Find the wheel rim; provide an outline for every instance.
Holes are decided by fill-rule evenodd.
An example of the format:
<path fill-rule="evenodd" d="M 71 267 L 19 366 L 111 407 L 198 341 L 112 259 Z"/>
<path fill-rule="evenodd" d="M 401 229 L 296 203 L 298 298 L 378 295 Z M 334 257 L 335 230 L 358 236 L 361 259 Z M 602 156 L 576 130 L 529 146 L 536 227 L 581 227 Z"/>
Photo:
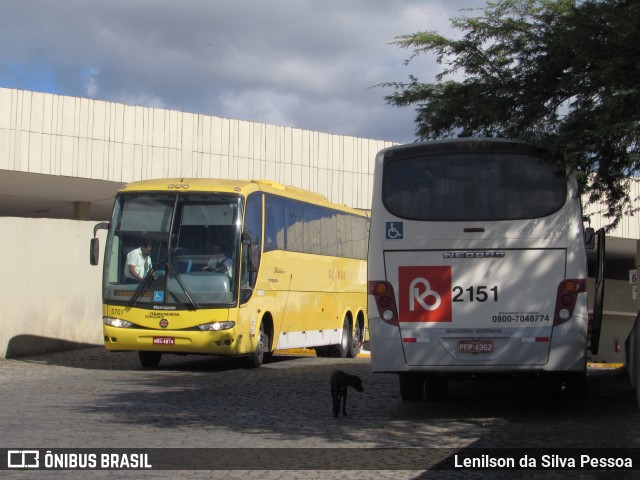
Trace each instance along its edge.
<path fill-rule="evenodd" d="M 359 324 L 356 325 L 356 330 L 355 330 L 352 342 L 352 345 L 354 350 L 358 350 L 362 345 L 361 339 L 362 339 L 361 329 Z"/>
<path fill-rule="evenodd" d="M 265 350 L 265 338 L 264 327 L 261 323 L 258 333 L 257 343 L 256 348 L 255 355 L 257 358 L 261 358 Z"/>
<path fill-rule="evenodd" d="M 341 341 L 341 345 L 343 349 L 347 349 L 349 345 L 349 336 L 348 325 L 346 321 L 345 320 L 345 324 L 343 327 L 342 337 Z"/>
<path fill-rule="evenodd" d="M 258 341 L 256 349 L 256 353 L 259 357 L 263 354 L 264 350 L 265 336 L 262 327 L 261 328 L 259 332 Z"/>

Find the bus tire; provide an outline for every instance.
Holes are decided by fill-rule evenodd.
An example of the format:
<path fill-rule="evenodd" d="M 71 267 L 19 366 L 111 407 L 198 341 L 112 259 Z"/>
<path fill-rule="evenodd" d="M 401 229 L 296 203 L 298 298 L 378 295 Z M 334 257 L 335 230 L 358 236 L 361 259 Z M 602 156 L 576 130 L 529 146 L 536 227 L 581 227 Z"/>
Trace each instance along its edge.
<path fill-rule="evenodd" d="M 401 399 L 407 401 L 418 401 L 422 399 L 425 383 L 424 378 L 421 374 L 413 373 L 399 373 Z"/>
<path fill-rule="evenodd" d="M 587 391 L 586 384 L 586 373 L 576 373 L 574 374 L 567 374 L 564 379 L 564 386 L 566 398 L 569 400 L 582 400 L 586 398 Z"/>
<path fill-rule="evenodd" d="M 141 365 L 146 368 L 156 368 L 160 365 L 161 357 L 162 356 L 161 352 L 143 351 L 139 351 L 138 354 Z"/>
<path fill-rule="evenodd" d="M 360 351 L 363 341 L 362 325 L 357 320 L 354 333 L 351 337 L 351 341 L 349 342 L 349 346 L 347 354 L 347 358 L 356 358 Z"/>
<path fill-rule="evenodd" d="M 347 358 L 349 347 L 352 341 L 352 337 L 348 319 L 345 318 L 342 331 L 340 342 L 338 345 L 332 345 L 332 356 L 336 358 Z"/>
<path fill-rule="evenodd" d="M 540 380 L 542 388 L 543 396 L 548 400 L 553 400 L 551 401 L 559 400 L 562 392 L 563 381 L 559 374 L 552 372 L 544 372 L 540 374 Z"/>
<path fill-rule="evenodd" d="M 262 364 L 264 360 L 265 353 L 268 349 L 269 341 L 269 337 L 265 332 L 264 325 L 261 321 L 260 327 L 258 333 L 258 337 L 255 351 L 247 357 L 247 364 L 249 368 L 259 368 Z"/>
<path fill-rule="evenodd" d="M 425 395 L 428 400 L 437 401 L 446 400 L 448 392 L 449 378 L 445 376 L 426 376 L 425 379 Z"/>

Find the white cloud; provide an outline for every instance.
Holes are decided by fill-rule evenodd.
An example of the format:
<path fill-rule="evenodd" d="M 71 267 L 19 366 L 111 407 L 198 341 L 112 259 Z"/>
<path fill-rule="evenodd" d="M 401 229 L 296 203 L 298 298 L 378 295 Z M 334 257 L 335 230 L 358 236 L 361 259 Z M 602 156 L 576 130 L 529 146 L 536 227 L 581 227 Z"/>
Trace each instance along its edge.
<path fill-rule="evenodd" d="M 0 60 L 0 86 L 51 91 L 56 93 L 174 109 L 350 135 L 410 142 L 415 128 L 411 109 L 398 110 L 385 104 L 384 97 L 390 91 L 371 87 L 384 81 L 403 81 L 412 73 L 425 81 L 432 80 L 438 68 L 432 58 L 422 58 L 406 67 L 402 63 L 411 54 L 390 44 L 396 36 L 423 30 L 437 30 L 450 35 L 449 17 L 458 16 L 461 8 L 482 6 L 485 0 L 406 0 L 398 3 L 385 0 L 281 0 L 272 3 L 261 0 L 186 0 L 180 3 L 167 0 L 60 0 L 53 3 L 35 0 L 4 0 L 0 26 L 0 41 L 8 47 Z M 33 81 L 39 68 L 46 83 Z"/>
<path fill-rule="evenodd" d="M 289 111 L 298 109 L 301 102 L 299 96 L 289 93 L 280 93 L 275 91 L 264 89 L 257 89 L 259 90 L 245 91 L 237 93 L 225 93 L 222 97 L 220 102 L 221 110 L 220 115 L 227 118 L 248 119 L 254 119 L 259 118 L 261 122 L 269 124 L 291 126 Z"/>

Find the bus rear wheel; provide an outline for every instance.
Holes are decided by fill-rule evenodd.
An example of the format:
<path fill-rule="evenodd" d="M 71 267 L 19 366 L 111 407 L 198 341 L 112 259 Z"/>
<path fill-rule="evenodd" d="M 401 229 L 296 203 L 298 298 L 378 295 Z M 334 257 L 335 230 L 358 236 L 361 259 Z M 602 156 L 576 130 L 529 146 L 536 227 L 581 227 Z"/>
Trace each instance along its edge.
<path fill-rule="evenodd" d="M 571 400 L 584 400 L 587 395 L 587 378 L 585 373 L 576 373 L 567 375 L 564 379 L 564 386 L 567 393 L 567 398 Z"/>
<path fill-rule="evenodd" d="M 424 381 L 425 383 L 425 395 L 428 400 L 436 401 L 445 400 L 447 396 L 448 392 L 449 378 L 444 376 L 427 376 Z"/>
<path fill-rule="evenodd" d="M 138 354 L 141 365 L 146 368 L 155 368 L 159 366 L 161 359 L 162 354 L 160 352 L 140 351 L 139 350 Z"/>
<path fill-rule="evenodd" d="M 350 345 L 352 341 L 351 331 L 350 331 L 348 319 L 345 319 L 343 325 L 340 342 L 338 345 L 332 345 L 332 356 L 338 358 L 345 358 L 348 356 Z"/>
<path fill-rule="evenodd" d="M 330 357 L 332 352 L 331 351 L 331 347 L 315 347 L 316 356 L 319 357 Z"/>
<path fill-rule="evenodd" d="M 421 400 L 423 395 L 425 382 L 424 378 L 421 374 L 411 373 L 399 373 L 401 399 L 407 401 L 417 401 Z"/>
<path fill-rule="evenodd" d="M 549 399 L 554 400 L 581 400 L 585 399 L 587 391 L 586 386 L 586 374 L 581 372 L 579 373 L 563 373 L 552 372 L 550 373 L 545 373 L 541 375 L 541 381 L 544 395 Z"/>
<path fill-rule="evenodd" d="M 348 350 L 347 357 L 351 358 L 355 358 L 360 352 L 360 350 L 364 342 L 363 340 L 362 327 L 360 323 L 356 321 L 356 325 L 354 333 L 351 337 L 351 341 L 350 341 Z"/>

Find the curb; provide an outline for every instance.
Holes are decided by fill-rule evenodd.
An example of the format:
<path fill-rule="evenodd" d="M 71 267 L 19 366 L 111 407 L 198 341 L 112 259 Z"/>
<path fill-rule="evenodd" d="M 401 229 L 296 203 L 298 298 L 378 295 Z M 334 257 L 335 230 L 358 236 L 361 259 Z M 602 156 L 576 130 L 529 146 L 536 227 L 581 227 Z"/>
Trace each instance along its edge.
<path fill-rule="evenodd" d="M 296 348 L 298 349 L 275 350 L 273 354 L 280 355 L 284 355 L 307 356 L 316 357 L 315 350 L 311 349 L 303 348 Z M 365 350 L 361 350 L 357 357 L 358 358 L 370 358 L 371 356 L 370 352 Z"/>
<path fill-rule="evenodd" d="M 623 368 L 625 364 L 621 363 L 616 363 L 596 362 L 588 362 L 587 366 L 589 367 L 587 368 L 602 369 L 616 369 Z"/>

